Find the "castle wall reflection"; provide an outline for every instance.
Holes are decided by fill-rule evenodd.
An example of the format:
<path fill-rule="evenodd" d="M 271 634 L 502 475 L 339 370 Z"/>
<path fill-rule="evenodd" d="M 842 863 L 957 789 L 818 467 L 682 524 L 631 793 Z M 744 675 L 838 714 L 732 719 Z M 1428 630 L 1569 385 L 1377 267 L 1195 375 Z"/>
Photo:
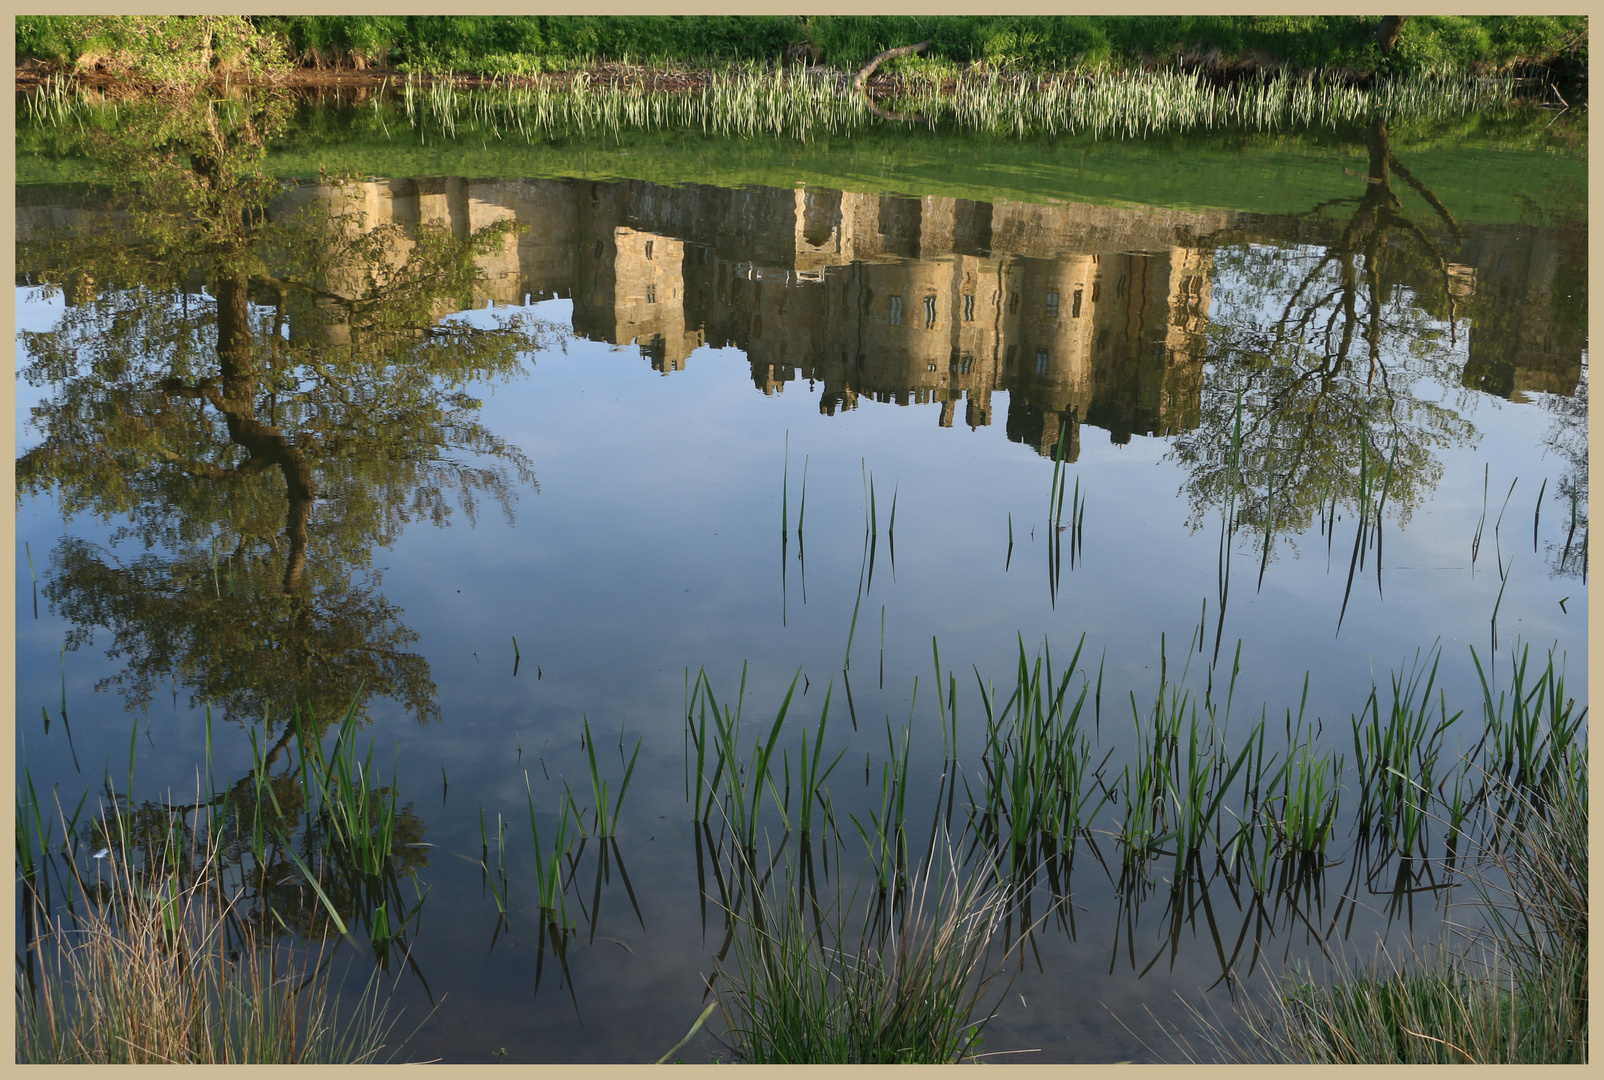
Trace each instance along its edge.
<path fill-rule="evenodd" d="M 1083 204 L 986 203 L 934 196 L 909 198 L 832 190 L 672 186 L 640 181 L 434 177 L 299 186 L 275 203 L 269 214 L 281 217 L 313 200 L 366 225 L 440 223 L 459 236 L 508 218 L 525 227 L 480 261 L 477 304 L 572 298 L 574 333 L 600 342 L 635 345 L 656 371 L 679 372 L 700 346 L 735 347 L 747 355 L 755 387 L 772 394 L 798 378 L 824 385 L 819 408 L 829 415 L 871 401 L 939 405 L 939 424 L 976 427 L 993 424 L 993 393 L 1006 391 L 1006 436 L 1050 455 L 1068 422 L 1067 453 L 1077 456 L 1082 423 L 1104 429 L 1117 444 L 1135 435 L 1171 435 L 1196 427 L 1207 346 L 1214 251 L 1224 243 L 1333 244 L 1338 228 L 1330 219 Z M 1585 309 L 1585 295 L 1568 294 L 1585 276 L 1585 235 L 1554 227 L 1470 226 L 1455 238 L 1453 262 L 1399 280 L 1431 318 L 1469 321 L 1465 385 L 1518 400 L 1524 392 L 1571 394 L 1581 375 L 1586 319 L 1556 319 L 1555 307 Z M 19 199 L 19 232 L 69 225 L 76 211 L 43 191 Z M 317 333 L 339 335 L 323 318 Z"/>

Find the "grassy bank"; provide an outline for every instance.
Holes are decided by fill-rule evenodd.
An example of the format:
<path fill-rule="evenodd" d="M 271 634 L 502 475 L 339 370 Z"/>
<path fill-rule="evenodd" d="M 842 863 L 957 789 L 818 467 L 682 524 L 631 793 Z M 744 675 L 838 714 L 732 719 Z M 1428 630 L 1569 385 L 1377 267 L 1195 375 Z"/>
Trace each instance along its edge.
<path fill-rule="evenodd" d="M 1366 163 L 1362 134 L 1349 125 L 1337 127 L 1198 128 L 1120 140 L 1086 131 L 1072 135 L 989 134 L 863 118 L 849 135 L 820 130 L 804 141 L 795 137 L 720 136 L 695 127 L 605 125 L 536 135 L 541 107 L 567 107 L 533 91 L 418 93 L 410 111 L 401 94 L 298 108 L 268 151 L 266 167 L 275 176 L 308 179 L 326 172 L 380 176 L 567 177 L 790 188 L 798 183 L 829 189 L 1036 203 L 1052 200 L 1298 215 L 1328 200 L 1352 195 Z M 1397 119 L 1390 127 L 1395 153 L 1463 222 L 1498 223 L 1524 220 L 1530 199 L 1547 206 L 1564 191 L 1585 191 L 1585 113 L 1495 109 L 1448 118 Z M 17 181 L 24 184 L 91 182 L 100 176 L 85 133 L 116 125 L 128 107 L 84 102 L 65 119 L 26 108 L 18 116 Z M 632 103 L 598 92 L 598 104 L 643 109 L 650 119 L 653 96 Z M 1399 192 L 1411 212 L 1434 214 L 1411 188 Z"/>
<path fill-rule="evenodd" d="M 954 70 L 976 64 L 1033 71 L 1120 71 L 1184 65 L 1222 74 L 1277 68 L 1338 71 L 1362 77 L 1378 73 L 1532 74 L 1561 79 L 1581 78 L 1587 64 L 1585 16 L 1412 16 L 1388 46 L 1380 16 L 211 16 L 166 19 L 35 15 L 16 20 L 17 57 L 55 65 L 118 64 L 134 69 L 173 66 L 173 40 L 183 49 L 210 48 L 208 21 L 230 42 L 223 63 L 259 36 L 252 48 L 268 61 L 306 67 L 522 75 L 623 63 L 697 68 L 737 62 L 806 63 L 853 71 L 884 50 L 930 40 L 925 53 L 892 62 L 904 70 Z"/>

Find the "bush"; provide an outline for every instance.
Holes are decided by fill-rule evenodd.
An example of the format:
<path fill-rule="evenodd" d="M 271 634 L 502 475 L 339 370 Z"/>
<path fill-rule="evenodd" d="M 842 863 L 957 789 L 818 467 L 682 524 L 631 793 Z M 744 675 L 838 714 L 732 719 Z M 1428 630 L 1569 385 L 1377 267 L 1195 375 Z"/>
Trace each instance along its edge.
<path fill-rule="evenodd" d="M 141 39 L 130 53 L 157 67 L 195 48 L 193 26 L 248 25 L 282 45 L 295 62 L 312 66 L 394 64 L 408 69 L 484 73 L 533 72 L 623 61 L 682 66 L 799 60 L 855 70 L 883 50 L 931 39 L 927 57 L 900 63 L 987 64 L 1042 71 L 1116 69 L 1204 60 L 1230 65 L 1466 74 L 1552 67 L 1585 70 L 1587 21 L 1583 16 L 1417 16 L 1409 18 L 1391 55 L 1381 56 L 1374 40 L 1379 21 L 1375 16 L 668 16 L 195 16 L 158 19 L 91 16 L 26 16 L 16 19 L 17 54 L 50 62 L 71 63 L 86 55 L 118 51 L 128 37 L 116 24 L 159 24 L 163 30 L 156 44 Z"/>
<path fill-rule="evenodd" d="M 18 18 L 16 30 L 18 56 L 31 55 L 38 59 L 80 67 L 102 62 L 122 75 L 150 81 L 161 87 L 195 87 L 217 77 L 238 73 L 261 75 L 280 70 L 286 65 L 279 40 L 261 32 L 248 17 L 229 15 L 197 16 L 39 16 Z"/>

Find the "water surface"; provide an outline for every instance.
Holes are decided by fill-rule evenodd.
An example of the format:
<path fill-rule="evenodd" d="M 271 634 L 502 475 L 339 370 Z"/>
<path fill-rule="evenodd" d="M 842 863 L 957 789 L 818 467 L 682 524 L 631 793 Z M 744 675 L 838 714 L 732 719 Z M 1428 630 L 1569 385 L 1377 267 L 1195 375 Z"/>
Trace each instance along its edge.
<path fill-rule="evenodd" d="M 216 783 L 250 776 L 252 744 L 289 747 L 297 709 L 328 726 L 354 702 L 404 809 L 396 879 L 415 917 L 392 949 L 350 948 L 356 980 L 379 955 L 411 1028 L 438 1002 L 408 1053 L 457 1061 L 655 1060 L 698 1014 L 725 932 L 688 795 L 685 703 L 699 671 L 764 731 L 794 677 L 793 724 L 815 725 L 828 690 L 832 797 L 843 810 L 830 873 L 852 890 L 866 848 L 845 817 L 881 807 L 883 766 L 909 732 L 909 830 L 922 835 L 942 804 L 948 686 L 958 731 L 959 805 L 985 786 L 980 685 L 1011 687 L 1020 652 L 1077 663 L 1108 785 L 1131 758 L 1160 686 L 1186 686 L 1239 732 L 1262 716 L 1273 739 L 1298 705 L 1317 745 L 1352 760 L 1351 723 L 1372 689 L 1438 653 L 1451 750 L 1480 735 L 1479 661 L 1502 686 L 1521 647 L 1566 662 L 1567 692 L 1586 703 L 1586 222 L 1564 203 L 1582 152 L 1527 138 L 1397 137 L 1386 123 L 1307 136 L 1012 143 L 933 135 L 727 148 L 661 132 L 584 145 L 430 146 L 374 133 L 337 109 L 275 135 L 264 161 L 287 184 L 242 231 L 191 227 L 193 161 L 130 207 L 78 182 L 18 185 L 18 741 L 39 787 L 192 802 L 212 714 Z M 1449 909 L 1436 865 L 1350 851 L 1346 824 L 1319 873 L 1260 896 L 1219 867 L 1177 883 L 1163 851 L 1122 872 L 1114 806 L 1076 849 L 1062 905 L 1037 930 L 985 1043 L 1047 1061 L 1152 1060 L 1170 1049 L 1155 1020 L 1191 1030 L 1181 1000 L 1229 1013 L 1232 994 L 1290 963 L 1433 939 Z M 529 800 L 549 838 L 566 788 L 590 805 L 584 722 L 615 786 L 640 745 L 615 840 L 573 848 L 561 962 L 536 898 Z M 203 209 L 233 223 L 235 187 L 215 184 Z M 372 928 L 353 895 L 346 918 Z M 1048 504 L 1061 476 L 1068 512 Z M 703 1035 L 686 1060 L 718 1052 Z"/>

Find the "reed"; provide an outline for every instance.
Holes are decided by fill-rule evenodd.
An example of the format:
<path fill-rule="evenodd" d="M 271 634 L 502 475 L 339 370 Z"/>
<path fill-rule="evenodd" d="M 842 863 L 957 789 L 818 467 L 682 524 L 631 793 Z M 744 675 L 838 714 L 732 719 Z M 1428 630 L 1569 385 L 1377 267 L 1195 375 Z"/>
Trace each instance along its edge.
<path fill-rule="evenodd" d="M 775 783 L 773 767 L 780 734 L 801 674 L 794 676 L 766 736 L 756 741 L 750 758 L 745 760 L 739 746 L 746 676 L 744 665 L 737 709 L 719 705 L 705 672 L 700 673 L 692 690 L 691 713 L 700 713 L 700 720 L 691 732 L 697 746 L 697 783 L 706 796 L 698 801 L 698 820 L 706 823 L 715 807 L 720 810 L 743 851 L 755 851 L 763 793 L 767 789 L 783 819 L 786 832 L 791 829 L 786 802 Z M 712 750 L 714 769 L 710 779 L 705 772 L 708 748 Z M 822 783 L 823 777 L 816 772 L 809 774 L 816 792 Z M 710 710 L 713 718 L 713 730 L 708 732 L 705 718 Z M 824 719 L 822 715 L 814 749 L 822 738 Z"/>
<path fill-rule="evenodd" d="M 1285 772 L 1280 797 L 1280 815 L 1278 823 L 1281 843 L 1290 854 L 1301 857 L 1322 856 L 1334 832 L 1339 810 L 1344 759 L 1329 752 L 1317 753 L 1306 743 L 1298 747 Z"/>
<path fill-rule="evenodd" d="M 259 939 L 249 920 L 237 919 L 216 885 L 215 850 L 205 853 L 200 873 L 187 880 L 164 872 L 170 862 L 193 862 L 160 851 L 140 864 L 127 845 L 111 854 L 95 901 L 74 919 L 45 915 L 43 933 L 30 945 L 39 965 L 28 989 L 19 988 L 16 1032 L 18 1062 L 96 1064 L 366 1063 L 378 1059 L 395 1023 L 385 1018 L 377 983 L 370 982 L 352 1009 L 343 1008 L 320 950 L 304 961 Z"/>
<path fill-rule="evenodd" d="M 1479 745 L 1479 760 L 1497 790 L 1522 791 L 1539 801 L 1562 780 L 1569 757 L 1583 732 L 1588 707 L 1576 708 L 1576 701 L 1566 695 L 1563 668 L 1556 668 L 1554 653 L 1548 653 L 1544 668 L 1532 678 L 1528 646 L 1512 661 L 1510 688 L 1499 690 L 1496 702 L 1487 675 L 1473 647 L 1471 652 L 1481 685 L 1484 734 Z"/>
<path fill-rule="evenodd" d="M 549 849 L 542 844 L 528 775 L 525 771 L 526 790 L 535 861 L 537 899 L 542 913 L 548 917 L 557 917 L 566 922 L 566 906 L 561 873 L 563 856 L 571 849 L 568 836 L 570 801 L 563 802 L 555 837 Z"/>
<path fill-rule="evenodd" d="M 1437 771 L 1445 734 L 1463 715 L 1462 710 L 1449 714 L 1444 694 L 1439 693 L 1434 712 L 1431 698 L 1441 657 L 1435 648 L 1423 659 L 1418 652 L 1408 671 L 1391 675 L 1391 703 L 1384 718 L 1377 691 L 1373 688 L 1363 710 L 1352 718 L 1358 798 L 1358 817 L 1361 833 L 1376 831 L 1400 853 L 1423 852 L 1434 787 L 1442 778 Z"/>
<path fill-rule="evenodd" d="M 1261 562 L 1256 590 L 1262 593 L 1262 583 L 1273 545 L 1274 495 L 1274 471 L 1267 458 L 1265 464 L 1267 479 L 1265 502 L 1265 531 L 1262 540 Z"/>
<path fill-rule="evenodd" d="M 1016 872 L 1037 866 L 1036 848 L 1042 840 L 1057 848 L 1070 848 L 1108 798 L 1092 781 L 1090 743 L 1080 725 L 1089 687 L 1083 686 L 1072 700 L 1068 691 L 1085 642 L 1081 638 L 1065 671 L 1055 679 L 1049 646 L 1032 662 L 1020 639 L 1015 688 L 1000 708 L 995 703 L 995 694 L 976 675 L 985 722 L 985 747 L 982 757 L 985 787 L 971 817 L 977 833 L 1002 850 L 998 853 Z"/>
<path fill-rule="evenodd" d="M 807 484 L 807 474 L 809 459 L 809 455 L 805 455 L 799 502 L 799 509 L 797 521 L 797 529 L 799 540 L 799 555 L 804 526 Z"/>
<path fill-rule="evenodd" d="M 34 620 L 38 620 L 38 599 L 37 580 L 31 555 L 31 546 L 25 540 L 25 553 L 30 574 L 30 580 L 32 587 L 32 603 Z M 1535 523 L 1534 525 L 1534 537 L 1535 535 Z"/>
<path fill-rule="evenodd" d="M 1588 1020 L 1588 766 L 1585 746 L 1578 741 L 1556 752 L 1559 764 L 1539 792 L 1505 779 L 1493 779 L 1494 799 L 1505 811 L 1493 817 L 1491 835 L 1485 846 L 1485 859 L 1493 872 L 1476 875 L 1479 904 L 1488 917 L 1481 944 L 1501 957 L 1512 975 L 1519 999 L 1518 1021 L 1525 1030 L 1524 1053 L 1539 1061 L 1586 1061 Z"/>
<path fill-rule="evenodd" d="M 817 728 L 815 732 L 811 756 L 809 752 L 807 729 L 803 729 L 799 766 L 800 796 L 798 816 L 798 829 L 805 839 L 811 831 L 813 806 L 817 804 L 827 815 L 830 811 L 824 784 L 848 749 L 844 745 L 827 767 L 821 768 L 821 758 L 829 706 L 833 685 L 833 678 L 827 689 Z"/>
<path fill-rule="evenodd" d="M 879 893 L 883 895 L 895 887 L 899 889 L 906 884 L 907 863 L 906 806 L 909 759 L 909 727 L 903 727 L 900 756 L 888 719 L 887 731 L 889 759 L 882 763 L 880 806 L 865 813 L 869 821 L 868 827 L 855 815 L 848 815 L 865 843 Z"/>
<path fill-rule="evenodd" d="M 996 938 L 1011 907 L 1011 895 L 981 874 L 966 873 L 947 847 L 944 858 L 933 858 L 900 896 L 888 918 L 867 918 L 856 943 L 847 941 L 849 910 L 837 898 L 824 921 L 811 930 L 790 863 L 774 888 L 755 894 L 751 912 L 738 917 L 728 967 L 721 963 L 713 987 L 735 1057 L 743 1063 L 955 1063 L 972 1055 L 990 1014 L 982 1005 L 1005 968 L 1011 947 L 993 964 Z"/>
<path fill-rule="evenodd" d="M 1472 538 L 1471 549 L 1471 559 L 1473 569 L 1478 556 L 1484 528 L 1487 508 L 1488 488 L 1490 480 L 1490 463 L 1484 463 L 1484 495 L 1482 511 Z"/>
<path fill-rule="evenodd" d="M 1533 549 L 1535 554 L 1538 550 L 1538 535 L 1541 509 L 1543 497 L 1546 492 L 1547 476 L 1542 482 L 1534 507 L 1533 528 Z M 31 570 L 31 559 L 30 561 L 30 572 Z"/>
<path fill-rule="evenodd" d="M 1566 766 L 1544 803 L 1533 802 L 1529 791 L 1497 777 L 1488 782 L 1504 788 L 1500 801 L 1521 804 L 1525 812 L 1496 816 L 1471 877 L 1485 921 L 1455 948 L 1444 943 L 1408 962 L 1391 960 L 1365 970 L 1340 965 L 1333 980 L 1318 983 L 1310 973 L 1296 971 L 1271 980 L 1267 999 L 1245 998 L 1241 1010 L 1247 1033 L 1239 1037 L 1204 1019 L 1209 1040 L 1225 1058 L 1243 1062 L 1382 1064 L 1581 1064 L 1587 1062 L 1588 1008 L 1587 956 L 1588 920 L 1587 768 L 1584 750 L 1566 751 Z"/>
<path fill-rule="evenodd" d="M 341 849 L 344 863 L 366 877 L 380 878 L 388 872 L 395 842 L 398 790 L 393 778 L 391 784 L 381 787 L 376 784 L 373 763 L 374 744 L 370 740 L 365 757 L 358 761 L 355 742 L 357 712 L 354 703 L 343 720 L 329 756 L 325 759 L 314 742 L 303 760 L 310 768 L 313 788 L 319 799 L 321 818 L 328 828 L 331 840 Z M 266 768 L 254 771 L 260 784 Z"/>
<path fill-rule="evenodd" d="M 598 837 L 609 838 L 615 835 L 619 816 L 633 773 L 643 739 L 639 735 L 614 798 L 609 780 L 603 778 L 596 757 L 595 741 L 588 726 L 588 717 L 582 717 L 583 744 L 587 754 L 588 776 L 590 781 L 593 804 L 591 811 L 593 826 Z M 585 828 L 583 813 L 569 788 L 568 801 L 573 810 L 575 823 L 584 838 L 590 834 Z M 620 739 L 620 755 L 622 758 L 622 733 Z"/>
<path fill-rule="evenodd" d="M 1217 664 L 1220 649 L 1223 639 L 1223 626 L 1228 604 L 1231 560 L 1237 521 L 1237 495 L 1240 482 L 1241 436 L 1243 405 L 1243 391 L 1238 387 L 1236 398 L 1233 421 L 1228 480 L 1228 495 L 1221 508 L 1222 516 L 1219 548 L 1217 556 L 1217 614 L 1216 637 L 1210 666 Z"/>
<path fill-rule="evenodd" d="M 1417 77 L 1379 80 L 1369 87 L 1275 75 L 1215 87 L 1202 74 L 1172 71 L 1132 72 L 1101 79 L 1024 77 L 996 70 L 957 72 L 953 79 L 906 78 L 903 91 L 883 108 L 844 90 L 836 73 L 738 63 L 709 73 L 699 90 L 684 92 L 649 89 L 645 80 L 599 80 L 582 71 L 562 83 L 544 79 L 468 92 L 449 76 L 428 80 L 410 74 L 399 89 L 401 109 L 412 126 L 450 138 L 470 134 L 492 138 L 515 136 L 534 142 L 588 134 L 618 134 L 631 129 L 696 129 L 721 136 L 789 138 L 804 141 L 826 136 L 843 136 L 885 125 L 942 127 L 1014 138 L 1090 133 L 1099 138 L 1140 138 L 1159 133 L 1223 129 L 1274 130 L 1352 125 L 1378 115 L 1390 121 L 1454 117 L 1511 103 L 1517 86 L 1512 80 Z M 40 98 L 38 119 L 59 124 L 65 106 Z"/>
<path fill-rule="evenodd" d="M 496 906 L 500 921 L 505 919 L 508 909 L 509 891 L 505 863 L 505 843 L 504 832 L 498 814 L 497 841 L 497 859 L 496 868 L 493 872 L 490 865 L 490 845 L 484 808 L 481 802 L 478 813 L 481 842 L 481 856 L 478 862 L 481 868 L 482 890 L 488 889 Z M 498 934 L 501 925 L 498 920 Z"/>
<path fill-rule="evenodd" d="M 1223 744 L 1223 733 L 1215 728 L 1211 714 L 1206 728 L 1199 724 L 1196 699 L 1190 701 L 1183 695 L 1176 703 L 1184 710 L 1190 703 L 1185 756 L 1177 759 L 1166 786 L 1170 802 L 1168 832 L 1154 842 L 1174 845 L 1177 879 L 1187 860 L 1201 854 L 1206 844 L 1219 842 L 1221 809 L 1232 785 L 1250 758 L 1250 750 L 1245 746 L 1232 763 Z"/>
<path fill-rule="evenodd" d="M 861 591 L 855 600 L 853 612 L 849 626 L 849 632 L 844 655 L 843 670 L 850 670 L 850 652 L 855 632 L 855 628 L 862 597 Z"/>

